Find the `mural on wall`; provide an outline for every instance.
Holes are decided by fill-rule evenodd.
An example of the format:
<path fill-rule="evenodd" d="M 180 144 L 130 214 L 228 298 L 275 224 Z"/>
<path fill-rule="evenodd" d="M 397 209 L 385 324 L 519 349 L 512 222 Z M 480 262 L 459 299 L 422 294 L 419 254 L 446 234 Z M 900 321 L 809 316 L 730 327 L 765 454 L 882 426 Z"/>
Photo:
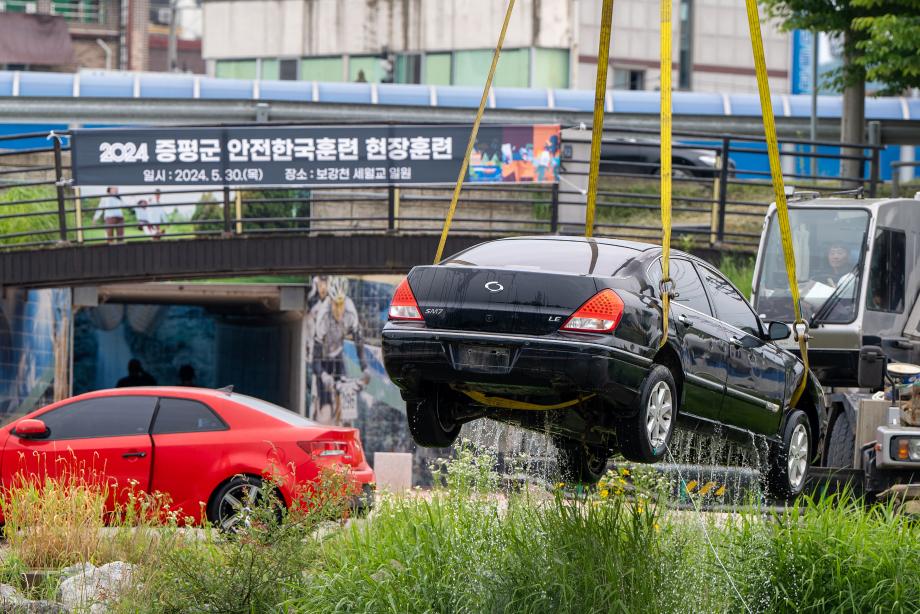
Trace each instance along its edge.
<path fill-rule="evenodd" d="M 215 361 L 214 342 L 216 334 L 216 322 L 203 307 L 178 305 L 109 304 L 79 310 L 74 316 L 74 394 L 119 386 L 140 385 L 181 385 L 180 370 L 187 374 L 184 384 L 211 387 L 218 385 L 214 369 Z"/>
<path fill-rule="evenodd" d="M 24 414 L 53 401 L 66 397 L 69 391 L 69 352 L 71 300 L 70 290 L 64 289 L 44 289 L 25 291 L 7 291 L 0 302 L 0 413 L 7 418 Z"/>
<path fill-rule="evenodd" d="M 364 449 L 372 461 L 374 452 L 414 452 L 414 473 L 416 483 L 427 484 L 431 481 L 428 465 L 435 457 L 444 455 L 445 451 L 416 448 L 406 426 L 405 405 L 396 386 L 389 379 L 384 368 L 381 353 L 381 332 L 386 320 L 389 303 L 400 277 L 386 277 L 379 279 L 336 276 L 315 276 L 311 281 L 305 317 L 305 352 L 307 363 L 307 416 L 323 424 L 355 426 L 361 430 Z"/>
<path fill-rule="evenodd" d="M 256 313 L 231 307 L 220 308 L 186 305 L 107 304 L 78 310 L 74 318 L 74 394 L 120 385 L 171 385 L 188 384 L 214 388 L 232 384 L 236 391 L 256 396 L 303 414 L 323 424 L 355 426 L 361 430 L 365 450 L 371 461 L 375 451 L 416 452 L 416 481 L 428 483 L 427 463 L 439 452 L 415 449 L 405 422 L 405 406 L 397 388 L 386 375 L 381 356 L 380 337 L 392 293 L 400 277 L 313 276 L 305 285 L 305 312 Z M 294 378 L 302 378 L 303 398 L 292 398 Z M 186 382 L 182 370 L 192 369 L 192 379 Z"/>

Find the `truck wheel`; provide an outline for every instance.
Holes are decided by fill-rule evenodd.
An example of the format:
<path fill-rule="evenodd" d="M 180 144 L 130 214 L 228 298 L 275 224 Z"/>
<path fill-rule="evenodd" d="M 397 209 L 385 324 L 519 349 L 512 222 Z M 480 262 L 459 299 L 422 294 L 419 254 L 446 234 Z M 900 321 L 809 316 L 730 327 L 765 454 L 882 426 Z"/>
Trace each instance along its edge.
<path fill-rule="evenodd" d="M 442 396 L 436 389 L 431 395 L 423 399 L 406 402 L 406 411 L 409 430 L 416 444 L 423 447 L 442 448 L 451 446 L 459 435 L 462 425 L 451 419 L 452 407 Z"/>
<path fill-rule="evenodd" d="M 620 451 L 625 458 L 632 461 L 646 463 L 654 463 L 661 459 L 665 453 L 670 442 L 676 420 L 678 399 L 673 375 L 669 369 L 662 365 L 654 365 L 642 384 L 635 413 L 632 417 L 622 419 L 617 426 L 617 438 Z"/>
<path fill-rule="evenodd" d="M 855 435 L 852 426 L 846 413 L 841 411 L 837 416 L 830 432 L 827 457 L 829 467 L 853 468 L 853 456 L 855 445 Z"/>
<path fill-rule="evenodd" d="M 597 483 L 606 471 L 609 456 L 606 450 L 598 447 L 588 446 L 579 441 L 563 437 L 554 437 L 553 442 L 557 450 L 557 459 L 560 477 L 563 482 L 593 484 Z"/>
<path fill-rule="evenodd" d="M 809 470 L 812 446 L 809 424 L 806 414 L 800 410 L 793 410 L 786 423 L 781 442 L 773 447 L 768 476 L 768 486 L 770 495 L 779 498 L 788 500 L 794 498 L 800 494 L 804 488 Z"/>

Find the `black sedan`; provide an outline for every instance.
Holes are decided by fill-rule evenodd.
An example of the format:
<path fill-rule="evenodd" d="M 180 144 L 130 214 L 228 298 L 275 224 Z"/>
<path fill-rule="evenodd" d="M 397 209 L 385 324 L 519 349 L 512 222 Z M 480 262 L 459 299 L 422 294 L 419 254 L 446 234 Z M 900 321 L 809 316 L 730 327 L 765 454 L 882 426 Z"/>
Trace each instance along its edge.
<path fill-rule="evenodd" d="M 385 367 L 406 401 L 409 428 L 418 445 L 436 447 L 451 445 L 465 422 L 484 417 L 551 434 L 560 453 L 563 472 L 570 480 L 597 481 L 614 451 L 638 462 L 655 462 L 665 456 L 677 420 L 688 427 L 713 429 L 751 441 L 751 433 L 764 436 L 771 450 L 770 482 L 776 495 L 791 496 L 800 492 L 824 431 L 825 411 L 821 389 L 810 373 L 808 388 L 794 408 L 789 402 L 805 371 L 800 360 L 774 343 L 791 333 L 785 323 L 763 323 L 733 284 L 710 265 L 688 254 L 674 251 L 669 269 L 678 295 L 672 302 L 667 343 L 662 344 L 661 251 L 659 246 L 623 241 L 559 236 L 510 238 L 478 244 L 435 265 L 414 267 L 395 292 L 382 338 Z"/>
<path fill-rule="evenodd" d="M 632 137 L 616 137 L 602 143 L 600 158 L 602 172 L 635 175 L 659 175 L 661 161 L 660 152 L 660 141 L 646 138 Z M 717 176 L 721 169 L 721 163 L 718 158 L 716 149 L 697 148 L 675 141 L 672 151 L 672 176 L 676 179 L 699 178 L 711 178 Z M 729 158 L 728 163 L 728 176 L 735 177 L 735 163 Z"/>

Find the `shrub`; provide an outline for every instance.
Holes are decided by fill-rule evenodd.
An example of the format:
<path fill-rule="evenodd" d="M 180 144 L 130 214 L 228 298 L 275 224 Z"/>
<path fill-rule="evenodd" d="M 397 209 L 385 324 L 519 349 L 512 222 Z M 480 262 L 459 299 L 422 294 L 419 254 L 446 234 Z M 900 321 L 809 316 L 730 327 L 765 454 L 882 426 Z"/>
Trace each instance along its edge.
<path fill-rule="evenodd" d="M 316 483 L 307 485 L 288 511 L 275 496 L 261 499 L 234 533 L 223 533 L 208 527 L 200 541 L 163 541 L 140 572 L 141 583 L 120 605 L 123 611 L 178 612 L 276 612 L 282 604 L 294 596 L 314 560 L 327 523 L 336 527 L 348 517 L 350 498 L 353 493 L 342 474 L 335 471 L 323 471 Z"/>
<path fill-rule="evenodd" d="M 82 562 L 98 564 L 114 561 L 138 562 L 146 557 L 158 536 L 149 529 L 174 519 L 169 516 L 167 499 L 161 495 L 149 495 L 135 490 L 134 485 L 119 486 L 104 477 L 104 470 L 75 459 L 57 463 L 54 476 L 48 471 L 43 454 L 37 461 L 38 468 L 34 473 L 16 473 L 11 484 L 5 486 L 0 503 L 5 521 L 4 532 L 10 549 L 26 567 L 42 569 L 54 569 Z M 125 499 L 123 503 L 114 502 L 119 495 Z M 115 530 L 104 531 L 107 525 Z M 119 531 L 118 527 L 131 528 Z"/>
<path fill-rule="evenodd" d="M 0 245 L 10 245 L 46 241 L 53 241 L 59 238 L 58 231 L 58 208 L 55 188 L 46 186 L 30 186 L 26 187 L 16 187 L 0 190 Z M 17 204 L 10 204 L 22 201 L 40 200 L 44 202 Z M 9 217 L 36 213 L 47 213 L 43 215 L 30 215 L 26 217 Z M 10 236 L 18 233 L 39 233 L 20 236 Z"/>

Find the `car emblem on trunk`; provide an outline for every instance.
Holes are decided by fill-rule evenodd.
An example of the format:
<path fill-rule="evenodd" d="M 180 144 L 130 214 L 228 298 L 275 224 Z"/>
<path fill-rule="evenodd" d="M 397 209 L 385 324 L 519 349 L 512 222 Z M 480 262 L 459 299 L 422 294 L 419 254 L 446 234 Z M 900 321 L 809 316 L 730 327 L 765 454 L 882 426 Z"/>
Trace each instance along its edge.
<path fill-rule="evenodd" d="M 485 284 L 485 288 L 491 292 L 495 293 L 500 292 L 504 289 L 503 285 L 496 281 L 490 281 Z"/>

